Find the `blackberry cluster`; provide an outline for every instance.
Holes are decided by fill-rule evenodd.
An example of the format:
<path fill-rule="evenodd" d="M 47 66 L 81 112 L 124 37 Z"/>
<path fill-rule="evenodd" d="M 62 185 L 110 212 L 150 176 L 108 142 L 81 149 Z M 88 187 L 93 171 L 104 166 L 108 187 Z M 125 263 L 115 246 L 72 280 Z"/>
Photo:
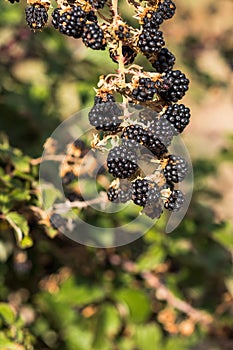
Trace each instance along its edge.
<path fill-rule="evenodd" d="M 156 28 L 155 28 L 149 23 L 143 27 L 142 32 L 139 36 L 138 45 L 138 46 L 143 54 L 148 57 L 151 56 L 155 56 L 161 49 L 165 44 L 165 42 L 163 38 L 163 33 Z"/>
<path fill-rule="evenodd" d="M 107 192 L 108 199 L 113 202 L 118 203 L 125 203 L 132 199 L 132 190 L 130 187 L 128 190 L 124 190 L 120 188 L 109 187 L 108 191 Z"/>
<path fill-rule="evenodd" d="M 85 23 L 82 35 L 82 40 L 85 45 L 85 46 L 89 47 L 94 50 L 104 50 L 106 47 L 106 42 L 102 28 L 100 27 L 98 23 L 94 22 L 91 22 L 86 24 Z"/>
<path fill-rule="evenodd" d="M 100 9 L 104 8 L 105 4 L 106 4 L 107 0 L 88 0 L 88 1 L 93 8 L 97 10 Z"/>
<path fill-rule="evenodd" d="M 140 78 L 138 82 L 138 86 L 132 90 L 132 96 L 133 100 L 136 100 L 140 102 L 144 102 L 153 100 L 154 94 L 157 92 L 156 83 L 149 78 Z"/>
<path fill-rule="evenodd" d="M 184 73 L 183 73 L 179 70 L 169 70 L 163 77 L 161 81 L 156 81 L 156 86 L 158 90 L 159 95 L 165 100 L 171 102 L 176 102 L 184 97 L 185 94 L 188 89 L 189 85 L 189 79 L 187 79 Z"/>
<path fill-rule="evenodd" d="M 164 205 L 165 208 L 171 211 L 177 211 L 184 205 L 185 199 L 183 193 L 179 190 L 173 190 L 170 196 L 166 201 Z"/>
<path fill-rule="evenodd" d="M 133 201 L 136 205 L 143 206 L 143 207 L 146 205 L 148 196 L 149 185 L 149 181 L 145 179 L 137 179 L 137 180 L 133 182 L 133 192 L 132 197 Z"/>
<path fill-rule="evenodd" d="M 134 125 L 127 126 L 124 130 L 121 136 L 123 140 L 123 143 L 126 142 L 124 143 L 128 145 L 128 147 L 137 147 L 138 144 L 145 145 L 147 144 L 148 139 L 148 135 L 147 130 L 144 129 L 141 125 L 137 124 L 132 124 Z"/>
<path fill-rule="evenodd" d="M 131 177 L 136 172 L 138 168 L 137 161 L 137 156 L 135 152 L 128 148 L 123 146 L 117 146 L 110 150 L 110 151 L 107 158 L 107 165 L 109 173 L 113 175 L 114 177 L 123 179 Z"/>
<path fill-rule="evenodd" d="M 171 19 L 174 15 L 176 10 L 176 6 L 173 1 L 169 0 L 164 0 L 159 6 L 157 10 L 159 14 L 160 14 L 163 19 L 164 20 Z"/>
<path fill-rule="evenodd" d="M 167 119 L 170 124 L 174 126 L 174 130 L 175 129 L 177 134 L 180 133 L 182 133 L 185 128 L 189 123 L 190 119 L 190 109 L 183 104 L 174 104 L 170 106 L 169 106 L 166 111 L 163 115 L 163 117 Z"/>
<path fill-rule="evenodd" d="M 34 4 L 27 6 L 25 10 L 26 20 L 26 21 L 30 28 L 34 30 L 37 29 L 42 29 L 46 24 L 48 20 L 48 17 L 47 8 L 43 5 L 39 3 L 34 3 Z"/>
<path fill-rule="evenodd" d="M 159 204 L 160 197 L 160 193 L 159 188 L 156 183 L 146 179 L 136 179 L 133 183 L 133 187 L 132 198 L 135 204 L 140 206 L 147 207 L 154 206 Z"/>
<path fill-rule="evenodd" d="M 155 120 L 154 120 L 151 122 L 149 127 L 148 128 L 149 133 L 153 135 L 161 141 L 166 147 L 170 145 L 174 135 L 175 134 L 174 129 L 174 128 L 164 116 L 159 119 Z"/>
<path fill-rule="evenodd" d="M 161 143 L 160 137 L 158 137 L 152 133 L 150 133 L 149 131 L 148 136 L 146 147 L 159 159 L 165 155 L 168 151 L 166 147 L 162 141 Z"/>
<path fill-rule="evenodd" d="M 149 128 L 144 128 L 140 125 L 138 124 L 134 124 L 125 128 L 121 136 L 122 138 L 122 144 L 132 148 L 138 148 L 139 144 L 143 145 L 155 155 L 159 158 L 165 153 L 167 153 L 167 149 L 165 145 L 161 141 L 159 137 L 148 129 Z"/>
<path fill-rule="evenodd" d="M 164 175 L 167 181 L 170 182 L 178 183 L 184 180 L 185 177 L 188 173 L 188 165 L 185 159 L 179 156 L 171 155 L 166 159 L 167 163 L 164 169 Z"/>
<path fill-rule="evenodd" d="M 162 24 L 163 20 L 163 19 L 160 13 L 156 11 L 152 10 L 148 10 L 145 15 L 142 19 L 142 23 L 145 29 L 146 28 L 151 27 L 155 29 L 159 29 L 159 26 Z"/>
<path fill-rule="evenodd" d="M 88 115 L 89 117 L 90 124 L 94 126 L 97 130 L 110 131 L 117 131 L 122 121 L 118 118 L 122 115 L 122 112 L 118 106 L 116 104 L 114 98 L 112 94 L 107 94 L 105 99 L 104 101 L 102 97 L 96 96 L 94 105 Z"/>
<path fill-rule="evenodd" d="M 156 60 L 152 62 L 152 67 L 156 69 L 156 71 L 160 73 L 167 72 L 167 71 L 172 70 L 175 63 L 175 56 L 166 48 L 162 48 L 158 54 Z"/>
<path fill-rule="evenodd" d="M 124 59 L 124 63 L 125 65 L 133 63 L 135 58 L 136 58 L 137 54 L 131 47 L 127 45 L 123 45 L 122 48 L 122 54 Z M 117 51 L 118 50 L 114 48 L 110 48 L 109 51 L 110 56 L 113 61 L 117 63 L 118 63 L 119 59 Z"/>
<path fill-rule="evenodd" d="M 59 8 L 55 9 L 52 14 L 52 23 L 56 30 L 57 29 L 63 34 L 74 37 L 75 38 L 81 38 L 83 31 L 84 26 L 87 20 L 87 13 L 79 6 L 73 5 L 73 6 L 66 9 L 67 10 L 62 10 Z"/>

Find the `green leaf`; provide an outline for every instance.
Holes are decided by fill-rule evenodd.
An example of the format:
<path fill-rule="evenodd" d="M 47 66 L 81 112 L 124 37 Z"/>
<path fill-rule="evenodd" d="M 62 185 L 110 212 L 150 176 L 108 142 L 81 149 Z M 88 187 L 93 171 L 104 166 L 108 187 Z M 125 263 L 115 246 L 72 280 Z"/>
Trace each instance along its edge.
<path fill-rule="evenodd" d="M 156 324 L 147 324 L 149 325 L 137 326 L 136 331 L 136 343 L 140 350 L 148 350 L 161 349 L 161 345 L 160 343 L 162 336 L 161 332 L 159 328 Z"/>
<path fill-rule="evenodd" d="M 15 319 L 15 315 L 11 307 L 6 303 L 0 303 L 0 316 L 3 320 L 5 324 L 10 325 L 14 323 Z"/>
<path fill-rule="evenodd" d="M 131 320 L 136 323 L 145 322 L 149 316 L 151 311 L 149 298 L 148 298 L 146 294 L 141 291 L 137 290 L 129 289 L 122 289 L 117 292 L 116 291 L 115 297 L 117 301 L 122 302 L 126 305 L 127 305 Z"/>
<path fill-rule="evenodd" d="M 136 265 L 137 265 L 137 269 L 138 271 L 142 271 L 151 270 L 155 268 L 163 262 L 165 258 L 165 253 L 162 247 L 158 245 L 154 245 L 150 247 L 146 253 L 140 257 Z"/>
<path fill-rule="evenodd" d="M 6 219 L 14 230 L 16 235 L 16 238 L 19 245 L 22 240 L 23 240 L 23 236 L 28 236 L 29 231 L 29 227 L 27 221 L 24 216 L 21 215 L 16 212 L 11 212 L 6 215 Z"/>

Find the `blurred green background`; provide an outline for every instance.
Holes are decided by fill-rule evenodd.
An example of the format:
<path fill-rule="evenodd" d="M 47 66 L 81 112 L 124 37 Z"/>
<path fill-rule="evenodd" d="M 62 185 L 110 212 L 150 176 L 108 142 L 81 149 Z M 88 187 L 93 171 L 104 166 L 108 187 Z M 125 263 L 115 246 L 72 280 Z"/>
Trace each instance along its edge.
<path fill-rule="evenodd" d="M 79 245 L 56 233 L 46 221 L 38 191 L 38 168 L 32 165 L 31 159 L 41 155 L 45 141 L 60 123 L 78 110 L 92 105 L 99 75 L 114 72 L 116 66 L 110 59 L 107 52 L 96 52 L 86 49 L 80 41 L 64 37 L 49 26 L 41 32 L 33 33 L 27 28 L 24 18 L 24 3 L 12 5 L 6 1 L 1 1 L 0 43 L 0 191 L 0 350 L 45 350 L 49 349 L 66 350 L 187 350 L 233 350 L 233 284 L 232 265 L 233 243 L 233 118 L 233 25 L 232 21 L 233 5 L 232 0 L 176 0 L 177 10 L 174 20 L 168 21 L 162 26 L 168 47 L 177 57 L 176 68 L 183 70 L 191 80 L 191 87 L 183 102 L 192 109 L 191 123 L 184 134 L 184 140 L 192 158 L 195 178 L 193 198 L 186 217 L 178 228 L 168 236 L 163 233 L 165 218 L 161 219 L 144 237 L 129 245 L 113 249 L 93 249 Z M 125 19 L 131 19 L 123 0 L 121 4 Z M 136 62 L 150 68 L 142 57 L 138 57 Z M 204 317 L 200 310 L 209 315 Z"/>

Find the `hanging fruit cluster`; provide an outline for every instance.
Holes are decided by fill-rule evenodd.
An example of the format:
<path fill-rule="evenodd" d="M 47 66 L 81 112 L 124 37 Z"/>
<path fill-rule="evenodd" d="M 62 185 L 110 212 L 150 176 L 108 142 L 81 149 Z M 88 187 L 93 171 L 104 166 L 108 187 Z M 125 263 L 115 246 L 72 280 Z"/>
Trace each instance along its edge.
<path fill-rule="evenodd" d="M 89 123 L 101 133 L 96 134 L 91 147 L 106 149 L 107 142 L 112 138 L 114 146 L 108 150 L 107 163 L 108 172 L 115 178 L 107 192 L 109 201 L 125 203 L 131 199 L 135 204 L 143 207 L 143 212 L 151 218 L 159 218 L 164 208 L 173 211 L 179 210 L 183 205 L 185 200 L 182 192 L 176 187 L 179 182 L 183 181 L 188 172 L 188 165 L 185 159 L 177 155 L 169 154 L 168 148 L 171 144 L 173 137 L 179 135 L 189 123 L 190 117 L 190 109 L 183 104 L 177 102 L 182 99 L 189 87 L 189 81 L 183 72 L 174 68 L 175 56 L 166 48 L 163 33 L 160 29 L 161 24 L 165 21 L 172 18 L 175 13 L 176 7 L 172 0 L 153 0 L 143 1 L 127 0 L 135 12 L 134 18 L 138 21 L 138 29 L 128 25 L 118 13 L 118 0 L 57 0 L 57 8 L 53 9 L 52 16 L 52 24 L 60 33 L 77 39 L 81 39 L 86 46 L 94 50 L 104 50 L 108 48 L 111 59 L 119 65 L 116 73 L 100 77 L 93 106 L 89 113 Z M 51 6 L 49 0 L 28 0 L 28 5 L 25 10 L 27 22 L 32 30 L 42 29 L 48 21 L 48 12 Z M 138 54 L 144 55 L 150 62 L 154 70 L 150 72 L 133 63 Z M 145 160 L 152 166 L 149 173 L 144 171 L 141 165 Z M 130 110 L 132 106 L 138 111 L 137 118 L 133 120 Z M 116 95 L 121 95 L 123 101 L 121 105 L 116 103 Z M 13 4 L 16 0 L 8 0 Z"/>

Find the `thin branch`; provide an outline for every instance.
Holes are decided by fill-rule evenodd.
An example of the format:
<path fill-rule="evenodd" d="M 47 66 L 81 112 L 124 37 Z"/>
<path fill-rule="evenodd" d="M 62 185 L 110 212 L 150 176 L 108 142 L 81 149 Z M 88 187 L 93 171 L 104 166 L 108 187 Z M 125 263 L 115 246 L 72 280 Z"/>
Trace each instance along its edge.
<path fill-rule="evenodd" d="M 209 314 L 203 311 L 194 308 L 188 303 L 178 298 L 161 282 L 159 278 L 152 273 L 150 272 L 146 272 L 141 275 L 149 286 L 154 289 L 155 289 L 157 293 L 157 297 L 161 300 L 166 300 L 169 305 L 182 312 L 189 316 L 194 322 L 196 322 L 200 323 L 205 326 L 209 326 L 214 323 L 214 318 Z"/>
<path fill-rule="evenodd" d="M 80 209 L 85 208 L 94 204 L 105 204 L 109 201 L 108 200 L 106 192 L 100 192 L 100 196 L 96 198 L 90 199 L 92 200 L 80 201 L 75 201 L 73 202 L 67 201 L 63 203 L 59 203 L 54 205 L 54 210 L 67 209 L 74 208 L 78 208 Z"/>

